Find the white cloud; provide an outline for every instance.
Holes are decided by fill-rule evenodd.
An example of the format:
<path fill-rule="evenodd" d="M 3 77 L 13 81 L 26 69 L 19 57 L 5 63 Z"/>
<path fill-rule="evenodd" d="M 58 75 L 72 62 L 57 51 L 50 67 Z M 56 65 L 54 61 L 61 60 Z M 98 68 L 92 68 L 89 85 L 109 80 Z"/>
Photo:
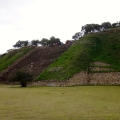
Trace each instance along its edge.
<path fill-rule="evenodd" d="M 13 44 L 19 40 L 31 40 L 36 39 L 49 38 L 53 36 L 60 38 L 64 43 L 67 39 L 71 39 L 73 34 L 80 31 L 81 30 L 81 26 L 87 24 L 92 23 L 96 23 L 100 24 L 103 22 L 109 21 L 110 22 L 114 22 L 119 21 L 119 17 L 118 12 L 120 11 L 119 4 L 119 0 L 67 0 L 0 0 L 0 53 L 4 52 L 8 49 L 12 47 Z M 5 44 L 8 43 L 4 48 L 2 44 Z"/>

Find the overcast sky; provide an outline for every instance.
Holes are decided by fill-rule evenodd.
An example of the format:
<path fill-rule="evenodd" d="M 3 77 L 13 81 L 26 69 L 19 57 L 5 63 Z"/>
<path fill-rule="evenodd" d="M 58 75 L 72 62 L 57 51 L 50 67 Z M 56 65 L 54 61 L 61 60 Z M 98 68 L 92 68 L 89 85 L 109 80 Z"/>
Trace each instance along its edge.
<path fill-rule="evenodd" d="M 5 52 L 9 49 L 11 49 L 14 44 L 19 40 L 32 40 L 37 39 L 41 40 L 43 38 L 48 38 L 48 40 L 51 36 L 55 36 L 56 38 L 60 38 L 61 41 L 64 42 L 67 40 L 70 40 L 75 33 L 80 31 L 82 25 L 94 23 L 100 24 L 107 21 L 112 23 L 120 21 L 119 13 L 120 11 L 120 4 L 119 0 L 0 0 L 0 54 Z"/>

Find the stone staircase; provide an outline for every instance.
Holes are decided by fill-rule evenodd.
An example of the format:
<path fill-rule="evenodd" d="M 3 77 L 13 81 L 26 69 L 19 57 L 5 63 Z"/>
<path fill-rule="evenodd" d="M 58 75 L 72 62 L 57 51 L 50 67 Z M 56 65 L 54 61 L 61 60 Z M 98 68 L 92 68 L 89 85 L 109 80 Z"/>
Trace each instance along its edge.
<path fill-rule="evenodd" d="M 70 47 L 72 43 L 69 43 L 71 44 L 56 46 L 52 47 L 46 46 L 38 47 L 31 51 L 27 54 L 18 60 L 8 68 L 1 72 L 3 73 L 5 77 L 5 81 L 0 81 L 1 82 L 9 82 L 9 79 L 14 75 L 17 70 L 23 70 L 31 72 L 33 75 L 33 79 L 34 79 L 44 70 L 54 61 L 62 54 Z"/>

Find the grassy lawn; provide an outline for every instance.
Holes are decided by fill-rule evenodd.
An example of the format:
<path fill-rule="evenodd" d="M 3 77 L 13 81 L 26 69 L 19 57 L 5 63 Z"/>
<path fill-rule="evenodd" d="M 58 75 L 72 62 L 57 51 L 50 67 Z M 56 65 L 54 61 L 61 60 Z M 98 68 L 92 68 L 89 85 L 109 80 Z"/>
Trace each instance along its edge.
<path fill-rule="evenodd" d="M 20 88 L 19 86 L 7 85 L 0 85 L 0 120 L 120 120 L 120 86 L 87 86 L 67 87 L 34 87 Z"/>

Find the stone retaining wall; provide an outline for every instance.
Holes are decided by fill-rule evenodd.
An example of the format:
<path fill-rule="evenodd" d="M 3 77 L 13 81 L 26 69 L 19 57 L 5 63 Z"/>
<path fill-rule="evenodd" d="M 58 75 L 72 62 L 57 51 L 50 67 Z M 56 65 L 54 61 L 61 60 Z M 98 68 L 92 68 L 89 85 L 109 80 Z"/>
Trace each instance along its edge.
<path fill-rule="evenodd" d="M 88 74 L 85 72 L 81 72 L 77 74 L 72 77 L 68 80 L 64 81 L 53 80 L 47 81 L 41 81 L 35 82 L 30 85 L 34 86 L 67 86 L 82 85 L 120 85 L 120 72 L 116 72 L 102 73 L 94 73 Z"/>
<path fill-rule="evenodd" d="M 94 73 L 89 76 L 91 77 L 90 80 L 91 82 L 89 83 L 94 84 L 97 85 L 95 84 L 106 85 L 118 85 L 116 84 L 120 85 L 120 72 L 113 72 L 109 73 Z"/>

